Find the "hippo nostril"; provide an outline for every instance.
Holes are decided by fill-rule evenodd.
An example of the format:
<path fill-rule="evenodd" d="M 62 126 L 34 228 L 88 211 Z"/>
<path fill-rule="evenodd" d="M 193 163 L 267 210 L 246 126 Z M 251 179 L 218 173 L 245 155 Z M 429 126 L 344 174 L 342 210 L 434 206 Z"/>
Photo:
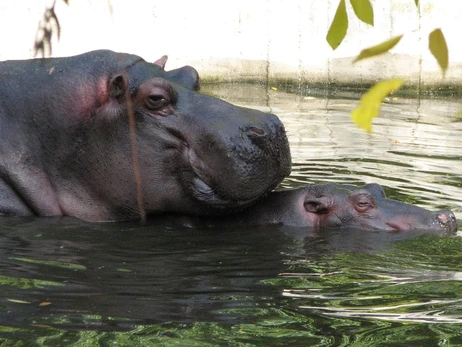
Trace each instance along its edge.
<path fill-rule="evenodd" d="M 255 143 L 259 143 L 264 139 L 265 139 L 267 134 L 266 131 L 261 128 L 254 126 L 249 126 L 247 129 L 247 136 Z"/>
<path fill-rule="evenodd" d="M 266 134 L 264 130 L 260 128 L 254 126 L 250 126 L 248 129 L 250 133 L 250 135 L 253 135 L 262 136 Z"/>

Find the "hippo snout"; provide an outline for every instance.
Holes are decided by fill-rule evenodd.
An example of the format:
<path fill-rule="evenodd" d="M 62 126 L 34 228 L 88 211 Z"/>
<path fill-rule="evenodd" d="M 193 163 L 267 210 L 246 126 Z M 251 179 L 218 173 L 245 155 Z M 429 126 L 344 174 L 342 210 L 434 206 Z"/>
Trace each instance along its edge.
<path fill-rule="evenodd" d="M 437 212 L 437 213 L 434 219 L 436 224 L 443 228 L 446 232 L 450 233 L 454 233 L 458 230 L 457 220 L 453 212 L 449 210 L 444 210 Z"/>
<path fill-rule="evenodd" d="M 186 143 L 185 156 L 192 170 L 192 178 L 187 178 L 182 182 L 190 182 L 189 190 L 194 198 L 205 205 L 212 206 L 216 209 L 240 208 L 248 205 L 264 196 L 280 183 L 291 172 L 291 158 L 289 144 L 283 123 L 276 115 L 233 105 L 226 102 L 205 96 L 201 96 L 200 109 L 191 109 L 191 105 L 180 110 L 182 122 L 175 127 L 182 135 L 182 141 Z M 207 213 L 213 213 L 208 208 Z"/>
<path fill-rule="evenodd" d="M 272 190 L 282 179 L 291 173 L 291 158 L 289 145 L 283 123 L 276 116 L 269 114 L 260 114 L 259 121 L 249 122 L 238 127 L 235 133 L 220 137 L 224 142 L 224 147 L 215 149 L 216 159 L 212 161 L 216 163 L 220 169 L 207 177 L 203 180 L 221 195 L 231 200 L 239 201 L 238 205 L 246 201 L 252 201 Z"/>
<path fill-rule="evenodd" d="M 276 165 L 273 168 L 274 172 L 279 172 L 281 177 L 284 177 L 290 174 L 291 168 L 291 160 L 289 147 L 284 126 L 278 117 L 272 114 L 264 114 L 264 123 L 256 124 L 250 124 L 243 129 L 250 140 L 247 150 L 249 152 L 253 152 L 252 147 L 255 146 L 269 155 L 268 159 L 273 160 Z"/>

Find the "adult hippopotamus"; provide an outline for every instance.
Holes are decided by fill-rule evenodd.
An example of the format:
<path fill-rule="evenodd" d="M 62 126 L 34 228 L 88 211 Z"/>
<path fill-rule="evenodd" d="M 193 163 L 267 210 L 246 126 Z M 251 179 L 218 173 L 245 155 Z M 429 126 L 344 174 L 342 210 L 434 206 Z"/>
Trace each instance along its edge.
<path fill-rule="evenodd" d="M 232 105 L 224 101 L 199 93 L 199 76 L 194 68 L 187 66 L 171 71 L 164 71 L 166 56 L 151 64 L 137 56 L 104 50 L 99 50 L 72 57 L 0 62 L 0 214 L 29 215 L 69 215 L 92 221 L 123 220 L 138 218 L 142 215 L 170 211 L 198 214 L 211 214 L 245 207 L 270 191 L 290 172 L 291 162 L 288 142 L 283 125 L 275 115 Z"/>
<path fill-rule="evenodd" d="M 453 212 L 446 210 L 433 212 L 420 207 L 392 200 L 387 199 L 381 186 L 377 184 L 367 184 L 361 187 L 356 187 L 351 185 L 329 184 L 314 185 L 288 190 L 274 191 L 251 207 L 236 215 L 223 218 L 215 218 L 199 219 L 187 216 L 175 216 L 182 225 L 194 227 L 203 226 L 243 226 L 281 223 L 285 225 L 315 229 L 344 227 L 390 231 L 419 230 L 426 231 L 439 231 L 451 234 L 457 230 L 457 222 Z"/>

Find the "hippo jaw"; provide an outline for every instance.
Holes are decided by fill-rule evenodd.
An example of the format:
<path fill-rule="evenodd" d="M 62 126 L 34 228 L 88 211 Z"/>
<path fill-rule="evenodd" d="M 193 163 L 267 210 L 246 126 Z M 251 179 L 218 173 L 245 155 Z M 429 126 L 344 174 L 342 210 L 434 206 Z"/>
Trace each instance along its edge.
<path fill-rule="evenodd" d="M 193 179 L 191 189 L 193 195 L 197 200 L 202 201 L 208 204 L 212 205 L 221 206 L 225 207 L 233 203 L 230 200 L 222 197 L 203 181 L 200 177 L 196 175 Z"/>
<path fill-rule="evenodd" d="M 240 207 L 248 205 L 273 189 L 285 176 L 275 178 L 273 184 L 269 186 L 255 187 L 255 191 L 250 194 L 246 194 L 239 197 L 234 194 L 234 196 L 229 195 L 232 192 L 224 192 L 224 187 L 219 187 L 215 184 L 216 180 L 211 177 L 211 171 L 214 171 L 204 161 L 199 158 L 194 150 L 188 147 L 187 152 L 187 157 L 194 176 L 191 181 L 190 190 L 194 198 L 201 202 L 219 209 L 222 209 L 232 207 Z"/>
<path fill-rule="evenodd" d="M 191 191 L 193 196 L 198 200 L 206 203 L 211 205 L 222 206 L 228 206 L 231 202 L 230 200 L 221 196 L 211 187 L 207 184 L 201 176 L 201 172 L 205 172 L 206 168 L 205 164 L 201 161 L 199 159 L 193 149 L 188 148 L 187 153 L 189 164 L 194 174 L 194 176 L 191 182 Z"/>

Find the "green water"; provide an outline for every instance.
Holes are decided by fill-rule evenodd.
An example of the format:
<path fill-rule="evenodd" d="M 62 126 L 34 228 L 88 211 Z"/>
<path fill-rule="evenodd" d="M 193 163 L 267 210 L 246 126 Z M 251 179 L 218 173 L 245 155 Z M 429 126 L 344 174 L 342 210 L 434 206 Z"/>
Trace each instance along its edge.
<path fill-rule="evenodd" d="M 389 233 L 349 229 L 314 231 L 279 226 L 233 229 L 188 229 L 165 223 L 86 223 L 70 218 L 24 218 L 5 217 L 0 220 L 0 346 L 453 346 L 462 345 L 462 238 L 416 232 Z M 257 86 L 211 85 L 204 90 L 239 104 L 277 113 L 286 125 L 291 145 L 294 165 L 292 176 L 283 182 L 282 187 L 296 187 L 319 182 L 334 182 L 360 184 L 374 182 L 383 185 L 388 196 L 429 209 L 451 208 L 462 221 L 462 123 L 454 117 L 461 104 L 456 100 L 392 100 L 383 106 L 383 114 L 375 121 L 372 135 L 365 134 L 351 123 L 348 112 L 354 105 L 354 95 L 332 95 L 328 100 L 314 92 L 301 95 L 272 91 Z"/>

